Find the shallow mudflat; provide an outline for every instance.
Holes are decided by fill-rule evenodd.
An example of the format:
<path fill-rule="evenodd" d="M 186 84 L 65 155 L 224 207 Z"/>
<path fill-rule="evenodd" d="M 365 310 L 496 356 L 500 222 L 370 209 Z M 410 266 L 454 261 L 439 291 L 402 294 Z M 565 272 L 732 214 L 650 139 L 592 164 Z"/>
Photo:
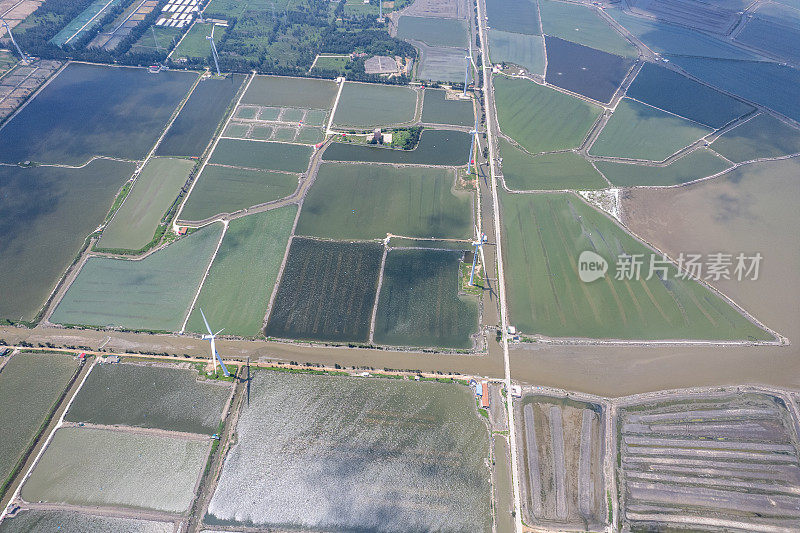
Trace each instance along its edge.
<path fill-rule="evenodd" d="M 172 533 L 175 527 L 173 523 L 156 522 L 138 519 L 97 516 L 66 511 L 52 511 L 27 510 L 20 512 L 14 519 L 7 519 L 0 523 L 0 533 L 27 533 L 39 531 L 46 532 L 71 533 L 104 533 L 112 531 L 116 533 Z"/>
<path fill-rule="evenodd" d="M 469 389 L 460 385 L 392 380 L 258 372 L 250 385 L 250 404 L 242 411 L 237 429 L 238 441 L 226 458 L 222 474 L 205 519 L 208 525 L 232 524 L 305 528 L 313 530 L 390 531 L 480 531 L 490 526 L 489 473 L 485 465 L 489 445 L 486 426 L 475 410 L 475 402 Z"/>
<path fill-rule="evenodd" d="M 198 381 L 196 370 L 163 365 L 153 366 L 134 364 L 102 364 L 94 367 L 64 418 L 69 421 L 108 425 L 124 425 L 196 433 L 214 433 L 217 429 L 224 406 L 230 394 L 230 386 L 218 382 Z"/>

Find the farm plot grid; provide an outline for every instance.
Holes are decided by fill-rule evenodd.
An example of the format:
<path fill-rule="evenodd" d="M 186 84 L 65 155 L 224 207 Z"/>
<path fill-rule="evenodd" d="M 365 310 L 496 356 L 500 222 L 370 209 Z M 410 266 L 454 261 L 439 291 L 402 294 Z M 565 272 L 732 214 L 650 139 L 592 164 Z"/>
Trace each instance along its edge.
<path fill-rule="evenodd" d="M 618 428 L 618 474 L 620 482 L 622 522 L 625 526 L 635 528 L 705 528 L 710 526 L 753 531 L 793 530 L 800 520 L 800 463 L 798 459 L 798 442 L 793 420 L 782 399 L 766 394 L 743 393 L 735 395 L 716 395 L 692 398 L 688 395 L 671 400 L 629 406 L 619 411 Z"/>
<path fill-rule="evenodd" d="M 604 441 L 604 414 L 600 405 L 570 400 L 527 394 L 516 407 L 520 430 L 518 434 L 523 455 L 521 473 L 524 489 L 523 508 L 529 522 L 544 526 L 603 530 L 606 524 L 607 508 L 603 467 Z"/>
<path fill-rule="evenodd" d="M 322 142 L 326 137 L 323 129 L 327 116 L 327 110 L 284 107 L 261 106 L 245 104 L 237 108 L 232 119 L 223 133 L 223 137 L 271 141 L 294 142 L 304 144 L 316 144 Z"/>
<path fill-rule="evenodd" d="M 342 342 L 367 342 L 382 256 L 382 246 L 372 243 L 322 241 L 295 237 L 292 241 L 284 271 L 270 312 L 265 331 L 268 337 L 288 338 Z"/>

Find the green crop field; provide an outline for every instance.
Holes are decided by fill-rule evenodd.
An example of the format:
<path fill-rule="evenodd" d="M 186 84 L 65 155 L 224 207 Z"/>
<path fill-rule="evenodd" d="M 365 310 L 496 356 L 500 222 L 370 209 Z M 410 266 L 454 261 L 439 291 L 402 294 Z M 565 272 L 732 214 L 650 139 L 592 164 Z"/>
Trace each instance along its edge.
<path fill-rule="evenodd" d="M 211 435 L 217 431 L 225 405 L 232 392 L 230 384 L 222 381 L 208 380 L 198 380 L 197 370 L 165 365 L 121 364 L 97 364 L 88 376 L 65 416 L 65 420 L 77 423 L 132 426 Z"/>
<path fill-rule="evenodd" d="M 422 122 L 434 124 L 442 124 L 466 126 L 473 126 L 475 120 L 472 100 L 449 100 L 445 98 L 447 91 L 434 89 L 426 89 L 424 93 L 422 117 Z"/>
<path fill-rule="evenodd" d="M 213 24 L 209 23 L 194 23 L 183 38 L 178 46 L 174 51 L 172 57 L 176 59 L 183 58 L 208 58 L 211 54 L 211 46 L 207 36 L 211 35 Z M 223 39 L 226 31 L 224 27 L 216 27 L 214 30 L 214 36 L 216 43 Z"/>
<path fill-rule="evenodd" d="M 471 335 L 478 331 L 478 303 L 475 297 L 459 296 L 459 269 L 463 252 L 431 250 L 391 250 L 387 256 L 376 316 L 374 339 L 377 344 L 468 349 L 472 346 Z"/>
<path fill-rule="evenodd" d="M 647 281 L 651 250 L 629 235 L 606 216 L 569 193 L 525 195 L 502 193 L 501 200 L 505 260 L 509 274 L 507 280 L 511 322 L 524 332 L 556 337 L 612 338 L 627 339 L 766 339 L 770 337 L 709 290 L 694 281 L 676 278 L 676 267 L 670 266 L 664 281 L 657 274 Z M 578 257 L 585 250 L 595 251 L 609 263 L 606 277 L 588 283 L 581 281 L 578 274 Z M 622 254 L 644 254 L 640 280 L 615 279 L 617 257 Z"/>
<path fill-rule="evenodd" d="M 346 82 L 341 94 L 334 117 L 334 125 L 341 127 L 367 128 L 377 126 L 385 126 L 412 122 L 414 118 L 417 98 L 417 92 L 407 87 L 351 82 Z"/>
<path fill-rule="evenodd" d="M 753 111 L 753 107 L 670 70 L 650 63 L 646 63 L 627 91 L 627 96 L 653 106 L 714 128 L 719 128 L 738 117 Z"/>
<path fill-rule="evenodd" d="M 98 244 L 98 248 L 137 250 L 141 249 L 151 242 L 164 214 L 175 201 L 196 163 L 192 160 L 173 158 L 152 158 L 142 170 L 126 199 L 104 231 Z"/>
<path fill-rule="evenodd" d="M 90 257 L 51 316 L 51 321 L 62 324 L 78 324 L 98 326 L 117 326 L 129 329 L 138 329 L 162 331 L 175 331 L 179 330 L 217 244 L 222 231 L 222 224 L 215 223 L 173 243 L 141 260 L 125 260 L 100 257 Z"/>
<path fill-rule="evenodd" d="M 539 0 L 539 5 L 544 33 L 548 35 L 557 37 L 614 54 L 626 57 L 637 58 L 638 54 L 637 49 L 596 14 L 593 9 L 578 5 L 548 0 Z"/>
<path fill-rule="evenodd" d="M 372 165 L 342 164 L 326 163 L 320 168 L 317 178 L 306 196 L 295 234 L 336 239 L 382 239 L 389 233 L 411 237 L 468 238 L 472 235 L 472 194 L 465 191 L 454 191 L 455 172 L 445 169 L 423 168 L 401 168 Z"/>
<path fill-rule="evenodd" d="M 712 148 L 722 155 L 735 162 L 742 162 L 759 158 L 778 157 L 791 154 L 800 153 L 800 130 L 793 128 L 770 115 L 762 113 L 729 131 L 713 142 Z"/>
<path fill-rule="evenodd" d="M 271 126 L 254 126 L 250 134 L 250 138 L 264 140 L 271 139 L 275 129 Z M 242 134 L 237 136 L 243 138 L 247 135 Z M 247 126 L 243 126 L 246 131 Z"/>
<path fill-rule="evenodd" d="M 382 247 L 377 243 L 337 242 L 293 238 L 283 275 L 278 288 L 265 330 L 265 334 L 272 337 L 343 342 L 367 342 L 382 256 Z"/>
<path fill-rule="evenodd" d="M 499 74 L 494 80 L 498 121 L 503 132 L 515 140 L 531 153 L 568 149 L 578 147 L 601 112 L 600 108 L 578 99 L 526 80 L 508 78 Z"/>
<path fill-rule="evenodd" d="M 466 48 L 469 40 L 469 32 L 465 21 L 451 18 L 401 16 L 398 21 L 397 38 L 407 40 L 421 41 L 430 46 L 439 47 L 447 47 Z"/>
<path fill-rule="evenodd" d="M 538 6 L 537 2 L 529 0 L 487 0 L 485 5 L 488 19 L 488 24 L 491 28 L 503 31 L 525 34 L 540 34 L 540 23 Z"/>
<path fill-rule="evenodd" d="M 0 496 L 5 491 L 7 482 L 21 457 L 31 444 L 48 414 L 74 374 L 78 367 L 76 359 L 68 356 L 39 353 L 20 353 L 12 357 L 3 367 L 0 375 L 0 436 Z"/>
<path fill-rule="evenodd" d="M 142 53 L 164 52 L 174 46 L 178 41 L 183 31 L 183 28 L 158 26 L 153 25 L 133 44 L 129 51 L 131 54 Z"/>
<path fill-rule="evenodd" d="M 573 152 L 564 152 L 532 156 L 520 150 L 501 138 L 500 145 L 502 157 L 502 171 L 507 188 L 514 190 L 591 189 L 599 189 L 607 187 L 607 183 L 588 161 L 578 154 Z"/>
<path fill-rule="evenodd" d="M 223 137 L 240 138 L 246 138 L 249 127 L 245 124 L 231 122 L 228 124 L 223 133 Z M 269 128 L 269 134 L 267 137 L 271 136 L 272 130 L 273 129 Z M 260 138 L 255 135 L 255 127 L 253 137 L 254 138 Z"/>
<path fill-rule="evenodd" d="M 298 183 L 297 175 L 278 172 L 253 170 L 207 165 L 199 178 L 179 216 L 181 220 L 203 220 L 221 213 L 232 213 L 245 208 L 277 200 L 290 195 L 296 190 Z"/>
<path fill-rule="evenodd" d="M 335 82 L 328 80 L 271 76 L 256 76 L 251 83 L 241 102 L 243 104 L 249 104 L 263 106 L 292 107 L 307 109 L 331 109 L 338 90 Z"/>
<path fill-rule="evenodd" d="M 800 121 L 800 108 L 797 104 L 800 99 L 800 71 L 785 65 L 764 61 L 744 61 L 687 57 L 672 57 L 672 61 L 694 76 L 716 87 L 743 98 L 770 108 L 796 121 Z"/>
<path fill-rule="evenodd" d="M 545 67 L 545 61 L 544 38 L 540 35 L 530 35 L 503 31 L 492 28 L 488 32 L 491 58 L 493 63 L 506 62 L 520 66 L 535 74 L 544 75 Z"/>
<path fill-rule="evenodd" d="M 333 143 L 326 148 L 322 158 L 331 161 L 374 162 L 409 165 L 463 166 L 467 164 L 467 159 L 469 155 L 470 137 L 468 133 L 462 131 L 446 130 L 424 130 L 421 134 L 418 145 L 412 150 L 394 149 L 372 145 L 341 142 Z"/>
<path fill-rule="evenodd" d="M 33 320 L 68 267 L 83 247 L 85 240 L 103 221 L 117 193 L 135 169 L 135 163 L 98 159 L 82 168 L 0 166 L 0 214 L 0 273 L 0 318 L 15 320 Z"/>
<path fill-rule="evenodd" d="M 632 164 L 625 164 L 603 161 L 597 161 L 595 166 L 616 186 L 662 186 L 679 184 L 713 175 L 730 167 L 730 164 L 710 151 L 701 148 L 684 156 L 665 167 L 655 167 Z"/>
<path fill-rule="evenodd" d="M 189 510 L 194 494 L 194 490 L 206 459 L 210 445 L 207 440 L 192 440 L 167 436 L 82 427 L 68 427 L 57 430 L 51 442 L 22 489 L 21 496 L 26 500 L 89 506 L 119 506 L 136 509 L 148 509 L 172 513 L 183 513 Z"/>
<path fill-rule="evenodd" d="M 630 99 L 625 98 L 621 101 L 588 153 L 595 155 L 661 161 L 711 132 L 712 128 L 707 128 Z"/>
<path fill-rule="evenodd" d="M 316 144 L 323 141 L 326 137 L 321 128 L 315 127 L 301 127 L 294 141 L 299 143 Z"/>
<path fill-rule="evenodd" d="M 350 55 L 321 55 L 316 58 L 312 72 L 318 70 L 331 71 L 335 71 L 340 74 L 344 74 L 346 65 L 350 62 Z"/>
<path fill-rule="evenodd" d="M 218 143 L 209 161 L 210 163 L 215 164 L 267 170 L 272 170 L 297 173 L 305 172 L 308 166 L 312 152 L 312 147 L 304 145 L 229 139 L 222 138 Z"/>
<path fill-rule="evenodd" d="M 250 215 L 231 221 L 187 325 L 187 331 L 202 333 L 207 332 L 197 308 L 202 308 L 211 324 L 219 328 L 224 327 L 226 335 L 253 337 L 260 335 L 270 298 L 276 281 L 296 215 L 297 206 L 291 205 L 278 209 Z"/>

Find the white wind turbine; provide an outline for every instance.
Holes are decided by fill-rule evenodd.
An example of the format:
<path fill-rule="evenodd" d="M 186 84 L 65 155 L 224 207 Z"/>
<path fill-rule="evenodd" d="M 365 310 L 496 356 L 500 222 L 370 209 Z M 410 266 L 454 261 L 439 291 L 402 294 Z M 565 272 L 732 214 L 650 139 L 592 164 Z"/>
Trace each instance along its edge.
<path fill-rule="evenodd" d="M 214 373 L 216 376 L 216 364 L 218 360 L 225 377 L 229 377 L 231 375 L 216 350 L 215 341 L 216 336 L 224 330 L 224 328 L 213 334 L 201 307 L 200 309 L 201 315 L 203 319 L 209 335 L 203 335 L 201 339 L 210 341 L 211 351 L 211 357 L 214 367 Z"/>

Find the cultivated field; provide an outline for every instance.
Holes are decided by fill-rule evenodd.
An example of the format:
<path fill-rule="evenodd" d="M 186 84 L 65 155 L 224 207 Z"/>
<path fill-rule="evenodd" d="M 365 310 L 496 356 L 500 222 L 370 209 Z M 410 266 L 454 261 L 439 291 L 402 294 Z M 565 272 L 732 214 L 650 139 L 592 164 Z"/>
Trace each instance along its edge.
<path fill-rule="evenodd" d="M 262 106 L 290 107 L 312 109 L 331 109 L 337 92 L 337 86 L 335 82 L 328 80 L 324 80 L 304 78 L 294 78 L 271 76 L 257 76 L 251 83 L 241 102 L 243 104 Z"/>
<path fill-rule="evenodd" d="M 444 82 L 459 82 L 463 83 L 466 64 L 466 57 L 468 53 L 466 49 L 443 47 L 432 47 L 422 44 L 418 44 L 419 56 L 419 65 L 416 72 L 416 79 Z"/>
<path fill-rule="evenodd" d="M 210 444 L 207 439 L 190 439 L 142 433 L 82 427 L 66 427 L 58 430 L 22 489 L 21 498 L 26 501 L 95 506 L 118 506 L 175 513 L 187 513 L 193 499 L 195 486 L 208 454 Z"/>
<path fill-rule="evenodd" d="M 98 257 L 89 258 L 53 313 L 50 319 L 53 323 L 119 327 L 127 329 L 139 329 L 163 331 L 177 331 L 181 325 L 221 235 L 223 225 L 218 223 L 202 229 L 140 260 L 127 260 Z"/>
<path fill-rule="evenodd" d="M 388 252 L 384 269 L 375 322 L 374 342 L 378 344 L 468 349 L 474 345 L 470 336 L 477 332 L 479 311 L 477 298 L 459 295 L 459 283 L 460 267 L 464 253 L 457 251 L 423 250 L 401 250 L 395 249 Z"/>
<path fill-rule="evenodd" d="M 523 455 L 520 469 L 524 488 L 524 510 L 527 522 L 545 526 L 584 529 L 598 531 L 604 528 L 607 516 L 605 486 L 602 457 L 604 452 L 604 414 L 600 405 L 528 394 L 516 405 L 519 429 L 519 448 Z"/>
<path fill-rule="evenodd" d="M 211 434 L 217 432 L 223 409 L 231 393 L 229 383 L 206 380 L 200 382 L 196 369 L 164 364 L 135 364 L 121 363 L 95 365 L 65 416 L 66 421 L 91 424 L 140 427 L 192 433 Z"/>
<path fill-rule="evenodd" d="M 12 120 L 0 130 L 0 161 L 12 163 L 28 160 L 40 162 L 82 165 L 94 154 L 141 160 L 155 142 L 175 108 L 188 91 L 197 75 L 193 72 L 164 72 L 156 76 L 141 68 L 111 67 L 78 63 L 72 63 L 54 79 Z"/>
<path fill-rule="evenodd" d="M 137 250 L 144 248 L 154 237 L 155 232 L 166 212 L 174 202 L 195 166 L 195 161 L 175 158 L 151 158 L 141 171 L 134 185 L 125 200 L 108 225 L 103 231 L 102 236 L 97 245 L 99 248 Z"/>
<path fill-rule="evenodd" d="M 538 8 L 537 2 L 529 0 L 518 1 L 512 0 L 487 0 L 485 4 L 488 18 L 488 27 L 503 31 L 525 34 L 537 35 L 540 34 L 540 28 Z"/>
<path fill-rule="evenodd" d="M 308 166 L 313 147 L 286 143 L 248 141 L 222 138 L 218 143 L 209 160 L 213 164 L 244 167 L 254 169 L 272 170 L 297 173 L 304 172 Z"/>
<path fill-rule="evenodd" d="M 275 285 L 297 211 L 297 206 L 288 206 L 275 210 L 253 214 L 231 221 L 228 229 L 210 270 L 185 329 L 198 333 L 207 333 L 197 308 L 202 308 L 208 320 L 216 327 L 225 329 L 224 334 L 252 337 L 260 336 L 269 300 Z"/>
<path fill-rule="evenodd" d="M 626 528 L 686 528 L 752 531 L 788 531 L 794 529 L 800 518 L 800 463 L 798 459 L 798 438 L 794 429 L 795 424 L 782 399 L 763 394 L 743 394 L 677 398 L 672 401 L 634 405 L 621 410 L 618 425 L 619 444 L 618 473 L 622 498 L 622 521 Z"/>
<path fill-rule="evenodd" d="M 443 47 L 466 48 L 469 40 L 469 34 L 466 21 L 448 18 L 401 16 L 398 21 L 397 38 L 405 40 L 419 41 L 433 47 Z"/>
<path fill-rule="evenodd" d="M 101 224 L 117 192 L 135 169 L 135 164 L 108 160 L 97 160 L 80 169 L 45 167 L 22 168 L 15 166 L 0 166 L 0 181 L 4 190 L 0 198 L 0 233 L 3 237 L 0 241 L 0 294 L 0 317 L 12 320 L 33 320 L 62 275 L 81 249 L 87 236 Z"/>
<path fill-rule="evenodd" d="M 533 74 L 544 75 L 545 67 L 545 61 L 544 38 L 540 35 L 530 35 L 503 31 L 492 28 L 488 31 L 491 59 L 494 63 L 507 62 L 523 67 Z"/>
<path fill-rule="evenodd" d="M 0 533 L 28 533 L 34 531 L 57 531 L 67 533 L 104 533 L 111 531 L 118 533 L 172 533 L 175 527 L 173 523 L 158 522 L 128 518 L 121 518 L 83 514 L 67 511 L 53 511 L 25 510 L 20 512 L 12 519 L 7 519 L 0 523 Z"/>
<path fill-rule="evenodd" d="M 296 231 L 297 235 L 303 235 L 334 239 L 384 239 L 387 233 L 412 237 L 451 238 L 464 239 L 472 235 L 472 196 L 470 192 L 454 190 L 455 178 L 453 170 L 443 169 L 344 164 L 325 164 L 320 169 L 315 182 L 306 196 Z"/>
<path fill-rule="evenodd" d="M 722 135 L 712 144 L 712 148 L 722 155 L 735 162 L 747 161 L 759 158 L 778 157 L 791 154 L 800 153 L 800 130 L 791 127 L 770 115 L 762 113 Z"/>
<path fill-rule="evenodd" d="M 293 238 L 284 272 L 269 317 L 265 331 L 266 336 L 340 342 L 366 342 L 369 332 L 372 310 L 375 298 L 382 253 L 381 246 L 373 243 L 335 242 Z"/>
<path fill-rule="evenodd" d="M 290 173 L 247 169 L 214 165 L 207 165 L 200 176 L 180 214 L 180 220 L 203 220 L 221 213 L 232 213 L 252 206 L 274 201 L 292 194 L 297 189 L 298 175 Z"/>
<path fill-rule="evenodd" d="M 172 58 L 178 60 L 181 58 L 189 58 L 196 59 L 209 58 L 212 54 L 210 42 L 206 37 L 211 35 L 213 24 L 209 23 L 202 24 L 198 22 L 193 24 L 172 54 Z M 220 42 L 224 37 L 226 31 L 226 27 L 216 27 L 214 30 L 214 37 L 216 42 Z"/>
<path fill-rule="evenodd" d="M 507 78 L 503 76 L 495 76 L 494 83 L 496 96 L 497 116 L 502 131 L 532 153 L 573 148 L 581 144 L 589 129 L 600 113 L 600 108 L 556 91 L 525 80 Z"/>
<path fill-rule="evenodd" d="M 388 163 L 398 165 L 416 165 L 459 166 L 466 165 L 469 156 L 470 135 L 462 131 L 438 130 L 425 130 L 421 133 L 418 145 L 412 150 L 392 149 L 379 146 L 360 144 L 353 144 L 341 142 L 333 143 L 327 147 L 323 155 L 324 159 L 330 161 L 363 162 L 368 163 Z"/>
<path fill-rule="evenodd" d="M 594 155 L 662 161 L 677 151 L 691 144 L 707 134 L 711 133 L 712 129 L 682 119 L 657 109 L 626 98 L 621 101 L 589 152 Z"/>
<path fill-rule="evenodd" d="M 720 128 L 738 117 L 753 111 L 753 107 L 670 70 L 646 62 L 627 91 L 627 96 L 666 111 L 703 124 L 712 128 Z"/>
<path fill-rule="evenodd" d="M 582 6 L 557 1 L 545 0 L 539 0 L 543 30 L 545 34 L 567 40 L 599 50 L 625 57 L 636 58 L 638 54 L 637 49 L 596 14 L 592 9 Z"/>
<path fill-rule="evenodd" d="M 516 190 L 581 189 L 579 190 L 605 188 L 607 183 L 592 165 L 579 154 L 572 152 L 564 152 L 531 156 L 502 138 L 499 143 L 502 157 L 502 170 L 505 183 L 509 189 Z"/>
<path fill-rule="evenodd" d="M 156 151 L 156 155 L 191 156 L 200 156 L 208 145 L 218 125 L 222 121 L 229 106 L 244 80 L 244 76 L 232 74 L 223 79 L 211 78 L 201 81 L 195 89 Z"/>
<path fill-rule="evenodd" d="M 42 428 L 43 423 L 78 368 L 77 359 L 66 356 L 41 353 L 20 353 L 10 358 L 0 372 L 0 436 L 0 496 L 4 493 L 9 479 L 21 457 L 31 445 L 34 438 Z"/>
<path fill-rule="evenodd" d="M 556 337 L 574 337 L 624 339 L 770 339 L 769 335 L 750 322 L 709 290 L 694 281 L 679 279 L 674 266 L 669 266 L 666 279 L 662 280 L 658 274 L 647 280 L 651 251 L 626 233 L 607 217 L 569 193 L 540 195 L 501 194 L 501 203 L 504 219 L 503 232 L 511 322 L 524 332 Z M 610 264 L 606 277 L 589 283 L 582 282 L 578 275 L 578 257 L 583 250 L 594 250 Z M 622 253 L 645 255 L 640 280 L 614 279 L 617 256 Z"/>
<path fill-rule="evenodd" d="M 545 40 L 547 59 L 546 79 L 549 83 L 600 102 L 608 103 L 620 85 L 633 64 L 633 60 L 629 59 L 554 37 L 546 36 Z"/>
<path fill-rule="evenodd" d="M 426 89 L 424 93 L 423 104 L 423 108 L 421 121 L 424 123 L 453 125 L 462 126 L 474 126 L 474 112 L 472 99 L 465 100 L 457 99 L 446 99 L 446 90 Z"/>
<path fill-rule="evenodd" d="M 691 181 L 713 175 L 732 166 L 720 157 L 707 149 L 700 148 L 663 167 L 618 163 L 603 161 L 598 161 L 594 164 L 615 186 L 668 186 Z"/>
<path fill-rule="evenodd" d="M 360 83 L 354 82 L 346 82 L 341 94 L 334 118 L 334 125 L 341 127 L 369 128 L 376 126 L 386 126 L 412 122 L 414 118 L 417 96 L 416 91 L 407 87 Z"/>
<path fill-rule="evenodd" d="M 244 406 L 237 428 L 237 441 L 226 457 L 221 477 L 205 518 L 206 524 L 334 530 L 402 532 L 417 531 L 482 531 L 491 527 L 489 474 L 486 464 L 489 444 L 486 424 L 479 418 L 470 389 L 460 385 L 384 379 L 273 373 L 259 370 L 252 380 L 249 406 Z"/>

